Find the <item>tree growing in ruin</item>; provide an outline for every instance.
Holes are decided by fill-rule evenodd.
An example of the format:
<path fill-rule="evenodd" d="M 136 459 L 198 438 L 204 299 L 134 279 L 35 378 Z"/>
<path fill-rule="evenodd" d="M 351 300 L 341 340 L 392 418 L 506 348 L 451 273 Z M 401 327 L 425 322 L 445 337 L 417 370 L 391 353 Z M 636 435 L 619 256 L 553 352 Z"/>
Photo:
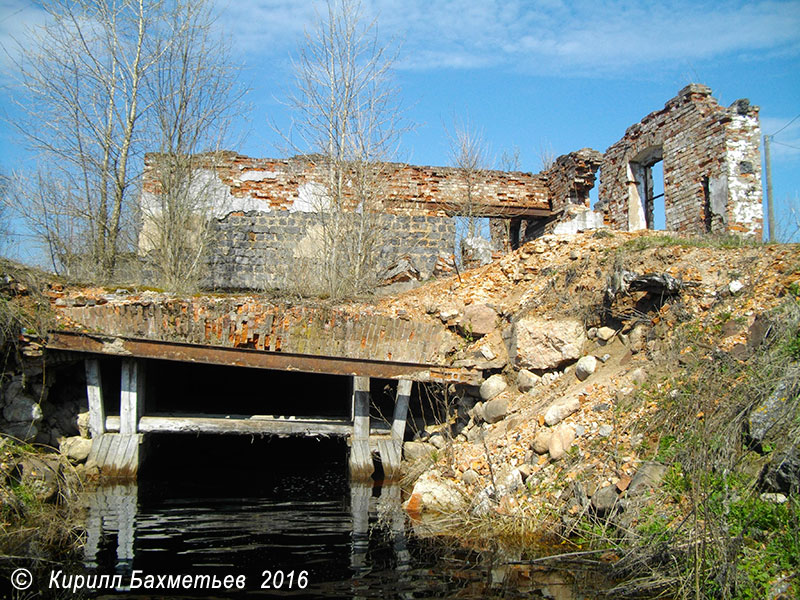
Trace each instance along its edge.
<path fill-rule="evenodd" d="M 225 142 L 231 119 L 240 109 L 244 90 L 238 85 L 237 70 L 231 66 L 228 45 L 211 31 L 212 16 L 209 3 L 188 1 L 170 14 L 171 22 L 161 24 L 166 34 L 155 39 L 156 49 L 162 60 L 155 76 L 145 81 L 147 97 L 151 99 L 148 128 L 152 142 L 150 148 L 157 151 L 157 195 L 143 189 L 140 207 L 143 226 L 139 234 L 139 251 L 144 254 L 152 277 L 157 284 L 172 291 L 187 292 L 195 290 L 207 272 L 210 251 L 216 239 L 215 216 L 227 208 L 215 196 L 211 183 L 219 152 Z M 198 159 L 195 155 L 205 153 Z"/>
<path fill-rule="evenodd" d="M 209 42 L 212 23 L 205 0 L 52 0 L 42 3 L 47 18 L 18 43 L 17 73 L 20 92 L 16 100 L 25 115 L 17 129 L 39 157 L 39 172 L 22 178 L 16 206 L 45 246 L 56 270 L 70 276 L 107 280 L 114 276 L 123 253 L 132 250 L 135 233 L 135 201 L 144 150 L 155 147 L 170 152 L 192 151 L 207 141 L 202 132 L 208 133 L 220 123 L 214 110 L 206 110 L 205 95 L 197 96 L 198 86 L 205 86 L 209 94 L 225 86 L 229 71 Z"/>
<path fill-rule="evenodd" d="M 380 42 L 376 20 L 364 20 L 359 0 L 328 0 L 313 30 L 306 33 L 305 41 L 294 64 L 295 90 L 286 101 L 293 112 L 292 131 L 284 136 L 294 153 L 303 154 L 318 173 L 319 193 L 314 194 L 313 210 L 320 216 L 314 251 L 304 257 L 318 271 L 318 282 L 309 284 L 312 291 L 338 298 L 370 290 L 377 279 L 384 235 L 381 214 L 385 191 L 386 163 L 397 155 L 401 133 L 408 128 L 403 121 L 391 75 L 397 52 Z"/>
<path fill-rule="evenodd" d="M 489 161 L 489 148 L 482 130 L 475 128 L 469 121 L 455 117 L 453 121 L 452 129 L 446 131 L 449 144 L 448 149 L 450 164 L 458 170 L 461 182 L 459 196 L 453 199 L 456 213 L 460 216 L 457 220 L 455 246 L 464 262 L 471 263 L 475 261 L 481 262 L 476 255 L 492 251 L 488 242 L 488 233 L 483 230 L 489 227 L 486 219 L 485 204 L 481 185 L 486 179 Z"/>

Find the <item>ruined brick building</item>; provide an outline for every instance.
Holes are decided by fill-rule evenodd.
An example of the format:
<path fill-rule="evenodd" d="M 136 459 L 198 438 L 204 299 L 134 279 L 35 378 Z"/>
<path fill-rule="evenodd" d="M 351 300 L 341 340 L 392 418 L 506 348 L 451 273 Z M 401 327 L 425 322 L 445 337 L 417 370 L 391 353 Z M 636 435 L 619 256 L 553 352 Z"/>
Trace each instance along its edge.
<path fill-rule="evenodd" d="M 489 218 L 494 250 L 510 250 L 523 242 L 546 233 L 565 233 L 604 227 L 627 231 L 656 227 L 656 206 L 663 211 L 666 230 L 696 234 L 729 232 L 756 237 L 762 236 L 762 203 L 758 108 L 741 99 L 726 108 L 720 105 L 705 85 L 692 84 L 681 90 L 677 96 L 633 126 L 603 154 L 587 148 L 559 157 L 550 168 L 537 174 L 483 170 L 478 181 L 470 181 L 456 168 L 385 164 L 381 222 L 384 233 L 380 260 L 387 266 L 404 256 L 425 279 L 432 274 L 444 256 L 453 255 L 456 231 L 455 218 L 464 213 L 467 187 L 481 217 Z M 288 159 L 255 159 L 229 152 L 197 157 L 197 168 L 204 182 L 203 193 L 211 196 L 218 233 L 211 255 L 210 286 L 232 288 L 281 287 L 280 266 L 313 256 L 314 230 L 319 218 L 316 208 L 326 192 L 314 162 L 303 157 Z M 159 155 L 147 155 L 142 200 L 145 205 L 159 195 Z M 657 194 L 653 173 L 658 162 L 663 164 L 663 194 Z M 599 173 L 599 201 L 591 208 L 589 195 Z M 149 250 L 140 237 L 140 253 Z"/>

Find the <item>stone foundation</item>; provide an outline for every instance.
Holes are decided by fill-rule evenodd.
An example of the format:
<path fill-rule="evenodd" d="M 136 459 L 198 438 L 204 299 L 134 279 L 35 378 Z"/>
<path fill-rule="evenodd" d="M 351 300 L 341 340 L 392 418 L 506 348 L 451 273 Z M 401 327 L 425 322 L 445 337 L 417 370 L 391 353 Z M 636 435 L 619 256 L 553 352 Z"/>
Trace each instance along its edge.
<path fill-rule="evenodd" d="M 216 245 L 211 252 L 211 275 L 205 284 L 209 287 L 231 289 L 282 289 L 307 283 L 318 274 L 323 232 L 320 215 L 316 213 L 276 211 L 269 213 L 234 213 L 217 222 Z M 380 275 L 391 265 L 405 256 L 419 272 L 423 280 L 431 276 L 440 254 L 451 254 L 455 237 L 455 221 L 450 217 L 383 214 L 377 216 L 369 225 L 370 233 L 378 243 L 376 250 L 376 274 Z"/>

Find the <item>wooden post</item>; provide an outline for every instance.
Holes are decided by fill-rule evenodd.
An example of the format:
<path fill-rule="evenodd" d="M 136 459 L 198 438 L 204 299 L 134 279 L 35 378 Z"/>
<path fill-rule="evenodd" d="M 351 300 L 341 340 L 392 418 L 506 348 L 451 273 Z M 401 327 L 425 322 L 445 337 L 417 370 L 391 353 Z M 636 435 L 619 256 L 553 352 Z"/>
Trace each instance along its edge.
<path fill-rule="evenodd" d="M 396 400 L 391 431 L 391 439 L 379 441 L 379 447 L 385 480 L 390 481 L 399 477 L 402 457 L 402 448 L 412 382 L 411 380 L 399 380 L 397 388 Z"/>
<path fill-rule="evenodd" d="M 353 421 L 353 432 L 351 440 L 350 462 L 350 470 L 351 478 L 358 479 L 369 479 L 374 471 L 369 441 L 369 434 L 370 426 L 369 419 L 370 397 L 370 377 L 354 376 L 353 381 L 352 407 Z"/>
<path fill-rule="evenodd" d="M 407 415 L 412 384 L 412 380 L 400 380 L 397 387 L 396 400 L 393 418 L 392 429 L 392 437 L 394 441 L 398 441 L 402 444 L 405 432 Z"/>
<path fill-rule="evenodd" d="M 103 402 L 101 378 L 98 359 L 94 358 L 87 358 L 85 361 L 85 366 L 88 406 L 89 408 L 89 426 L 90 434 L 93 439 L 97 439 L 105 433 L 105 414 Z"/>
<path fill-rule="evenodd" d="M 770 139 L 773 136 L 764 135 L 765 163 L 766 185 L 767 192 L 768 226 L 768 238 L 769 242 L 775 242 L 776 238 L 773 196 L 773 191 L 771 170 Z"/>
<path fill-rule="evenodd" d="M 120 423 L 120 434 L 129 435 L 138 433 L 138 422 L 143 413 L 144 405 L 144 366 L 142 362 L 134 359 L 123 359 L 121 367 Z"/>

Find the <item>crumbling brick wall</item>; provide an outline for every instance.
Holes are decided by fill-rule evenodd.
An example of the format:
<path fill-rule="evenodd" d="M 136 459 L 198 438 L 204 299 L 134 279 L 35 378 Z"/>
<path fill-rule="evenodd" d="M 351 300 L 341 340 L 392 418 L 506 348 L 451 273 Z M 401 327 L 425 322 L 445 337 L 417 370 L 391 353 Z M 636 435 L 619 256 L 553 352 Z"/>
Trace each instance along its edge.
<path fill-rule="evenodd" d="M 606 223 L 612 228 L 626 230 L 653 228 L 653 223 L 646 213 L 646 185 L 652 191 L 648 170 L 656 161 L 663 160 L 665 229 L 695 234 L 729 232 L 759 237 L 762 233 L 762 200 L 758 108 L 741 99 L 725 109 L 712 97 L 710 88 L 694 83 L 684 88 L 660 110 L 652 113 L 626 131 L 625 136 L 606 151 L 600 169 L 599 209 L 604 212 Z"/>
<path fill-rule="evenodd" d="M 256 159 L 229 152 L 219 152 L 195 157 L 196 169 L 206 172 L 213 183 L 206 182 L 207 188 L 215 194 L 215 205 L 219 207 L 218 214 L 245 211 L 271 212 L 275 211 L 314 212 L 325 189 L 325 165 L 314 161 L 313 157 L 297 157 L 289 159 Z M 378 175 L 384 187 L 382 209 L 389 214 L 420 216 L 450 216 L 464 212 L 463 205 L 467 190 L 467 180 L 458 168 L 405 165 L 398 163 L 382 163 Z M 550 191 L 544 174 L 484 170 L 476 179 L 472 192 L 480 206 L 480 214 L 489 217 L 498 217 L 536 211 L 546 212 L 550 210 Z M 157 196 L 160 192 L 159 174 L 160 158 L 159 154 L 148 154 L 145 159 L 144 188 L 145 202 L 148 195 Z"/>
<path fill-rule="evenodd" d="M 583 149 L 558 157 L 552 166 L 541 174 L 545 178 L 550 196 L 552 210 L 557 211 L 566 208 L 571 205 L 589 208 L 590 200 L 589 194 L 595 183 L 596 173 L 602 162 L 604 156 L 599 152 L 588 147 Z"/>
<path fill-rule="evenodd" d="M 319 210 L 327 202 L 324 164 L 317 164 L 313 156 L 287 159 L 255 159 L 227 151 L 192 157 L 194 167 L 191 186 L 207 198 L 215 220 L 215 245 L 210 252 L 210 274 L 204 284 L 215 288 L 284 288 L 290 280 L 309 273 L 316 265 L 314 248 L 321 243 Z M 424 279 L 431 274 L 440 256 L 453 254 L 456 228 L 453 216 L 464 213 L 467 179 L 459 169 L 386 163 L 378 166 L 381 190 L 380 214 L 373 225 L 380 231 L 379 266 L 384 268 L 401 258 L 408 258 Z M 549 201 L 550 194 L 545 177 L 528 173 L 484 170 L 473 184 L 472 194 L 480 206 L 474 211 L 480 216 L 504 217 L 521 214 L 550 214 Z M 144 216 L 157 211 L 164 161 L 158 154 L 148 154 L 146 158 L 142 202 Z M 145 216 L 139 241 L 140 254 L 146 255 L 149 250 L 149 228 L 154 226 Z"/>
<path fill-rule="evenodd" d="M 545 234 L 557 231 L 559 227 L 567 226 L 566 230 L 572 232 L 582 229 L 584 224 L 592 228 L 598 219 L 586 218 L 585 213 L 590 213 L 590 190 L 595 186 L 596 174 L 603 158 L 601 153 L 589 147 L 558 157 L 548 169 L 538 174 L 538 178 L 546 185 L 551 210 L 551 214 L 539 216 L 535 218 L 511 217 L 491 219 L 490 226 L 493 250 L 506 251 L 517 248 L 520 244 Z"/>
<path fill-rule="evenodd" d="M 587 148 L 559 157 L 553 166 L 539 174 L 485 170 L 472 183 L 473 207 L 465 206 L 469 179 L 459 169 L 386 163 L 375 165 L 380 204 L 373 207 L 381 216 L 375 223 L 381 232 L 380 264 L 387 266 L 404 257 L 426 278 L 442 255 L 453 254 L 456 229 L 453 217 L 465 214 L 489 218 L 493 250 L 503 253 L 545 233 L 568 233 L 605 226 L 624 231 L 656 226 L 651 210 L 657 200 L 652 181 L 652 164 L 663 160 L 665 229 L 689 233 L 732 232 L 760 237 L 762 225 L 758 108 L 741 99 L 728 108 L 720 106 L 707 86 L 692 84 L 681 90 L 677 96 L 633 126 L 604 155 Z M 312 155 L 285 159 L 256 159 L 229 152 L 193 156 L 193 186 L 207 199 L 219 235 L 211 252 L 211 276 L 206 283 L 215 287 L 254 288 L 284 287 L 287 275 L 304 272 L 303 261 L 313 268 L 313 244 L 319 244 L 319 210 L 327 201 L 325 164 Z M 158 205 L 163 157 L 152 153 L 146 156 L 142 198 L 143 220 L 138 250 L 145 256 L 149 250 L 147 233 L 154 223 L 145 217 Z M 591 210 L 589 196 L 600 167 L 600 184 L 598 205 Z"/>

